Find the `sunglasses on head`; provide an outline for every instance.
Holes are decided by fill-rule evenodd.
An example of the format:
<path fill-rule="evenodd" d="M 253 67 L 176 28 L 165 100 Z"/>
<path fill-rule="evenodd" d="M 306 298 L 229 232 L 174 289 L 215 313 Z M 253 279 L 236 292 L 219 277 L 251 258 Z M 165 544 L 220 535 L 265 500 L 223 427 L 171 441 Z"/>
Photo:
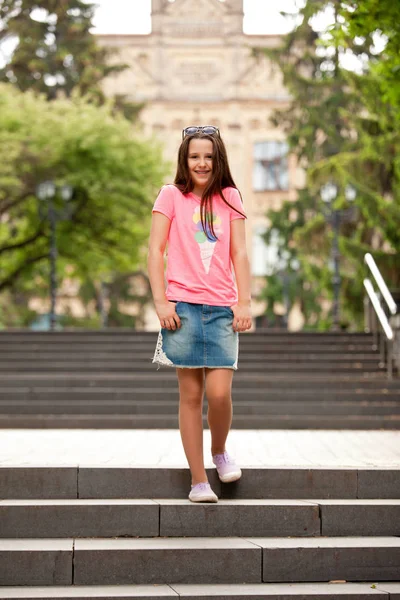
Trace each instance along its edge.
<path fill-rule="evenodd" d="M 216 127 L 211 125 L 207 125 L 205 126 L 190 126 L 186 128 L 182 131 L 182 140 L 183 138 L 184 140 L 185 136 L 196 134 L 194 133 L 201 132 L 209 135 L 218 134 L 219 136 L 219 129 Z"/>

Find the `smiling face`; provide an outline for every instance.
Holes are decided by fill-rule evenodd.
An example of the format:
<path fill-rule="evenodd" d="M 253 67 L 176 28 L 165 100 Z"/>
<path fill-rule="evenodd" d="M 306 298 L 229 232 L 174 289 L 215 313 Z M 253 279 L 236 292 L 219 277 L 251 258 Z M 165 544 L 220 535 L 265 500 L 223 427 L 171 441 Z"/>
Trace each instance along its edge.
<path fill-rule="evenodd" d="M 211 178 L 213 166 L 212 158 L 213 152 L 213 143 L 208 139 L 201 139 L 195 138 L 190 141 L 188 149 L 188 164 L 189 172 L 194 184 L 193 193 L 199 196 L 201 196 L 205 187 L 209 182 Z"/>

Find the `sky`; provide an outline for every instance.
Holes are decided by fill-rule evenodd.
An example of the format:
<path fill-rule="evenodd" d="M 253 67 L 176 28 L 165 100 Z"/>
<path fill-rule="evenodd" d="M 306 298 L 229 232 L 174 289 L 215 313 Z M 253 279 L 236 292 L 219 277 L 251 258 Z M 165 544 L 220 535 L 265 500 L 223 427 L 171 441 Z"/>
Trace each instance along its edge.
<path fill-rule="evenodd" d="M 147 34 L 151 32 L 151 0 L 87 0 L 97 4 L 97 9 L 95 15 L 93 33 L 114 34 Z M 306 0 L 257 0 L 243 0 L 244 14 L 244 21 L 243 26 L 245 34 L 284 34 L 291 30 L 294 24 L 294 19 L 288 19 L 283 17 L 280 12 L 296 13 L 300 7 L 304 5 Z M 318 30 L 323 30 L 334 21 L 332 11 L 327 10 L 314 17 L 313 27 Z M 15 42 L 7 41 L 0 47 L 0 67 L 4 66 L 7 56 L 10 56 L 15 46 Z M 360 69 L 361 63 L 351 55 L 342 57 L 341 64 L 345 67 L 356 71 Z"/>
<path fill-rule="evenodd" d="M 151 29 L 150 15 L 151 7 L 151 0 L 94 0 L 98 6 L 94 22 L 95 28 L 94 33 L 143 34 L 150 33 Z M 244 32 L 248 34 L 262 34 L 285 33 L 291 28 L 287 21 L 280 15 L 279 11 L 284 10 L 290 12 L 295 10 L 296 0 L 257 0 L 244 0 Z"/>
<path fill-rule="evenodd" d="M 151 0 L 89 0 L 97 5 L 92 32 L 99 34 L 147 34 L 151 32 Z M 304 5 L 305 0 L 262 0 L 243 0 L 244 14 L 244 32 L 248 34 L 280 34 L 287 33 L 293 26 L 293 21 L 286 20 L 279 11 L 297 12 L 296 7 Z M 4 66 L 6 58 L 10 56 L 15 46 L 15 42 L 7 40 L 0 48 L 0 67 Z"/>
<path fill-rule="evenodd" d="M 151 32 L 151 0 L 89 0 L 96 3 L 98 7 L 95 15 L 93 32 L 111 34 L 147 34 Z M 305 5 L 305 0 L 243 0 L 244 19 L 243 24 L 244 34 L 285 34 L 293 28 L 296 20 L 283 17 L 279 11 L 296 14 L 301 7 Z M 328 8 L 322 13 L 317 14 L 312 21 L 312 25 L 315 30 L 322 31 L 334 22 L 334 12 Z M 341 66 L 360 73 L 363 63 L 348 51 L 340 59 Z M 375 39 L 376 49 L 381 50 L 383 46 L 381 40 Z"/>

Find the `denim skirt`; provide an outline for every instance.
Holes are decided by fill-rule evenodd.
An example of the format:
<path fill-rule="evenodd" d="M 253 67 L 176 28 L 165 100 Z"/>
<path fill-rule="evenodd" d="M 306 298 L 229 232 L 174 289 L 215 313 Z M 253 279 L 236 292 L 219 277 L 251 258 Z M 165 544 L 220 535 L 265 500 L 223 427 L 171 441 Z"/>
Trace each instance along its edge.
<path fill-rule="evenodd" d="M 217 306 L 176 301 L 176 311 L 181 321 L 181 327 L 174 330 L 164 328 L 160 330 L 152 363 L 158 364 L 158 370 L 160 366 L 164 366 L 188 368 L 226 368 L 238 370 L 239 334 L 233 330 L 233 310 L 228 306 Z"/>

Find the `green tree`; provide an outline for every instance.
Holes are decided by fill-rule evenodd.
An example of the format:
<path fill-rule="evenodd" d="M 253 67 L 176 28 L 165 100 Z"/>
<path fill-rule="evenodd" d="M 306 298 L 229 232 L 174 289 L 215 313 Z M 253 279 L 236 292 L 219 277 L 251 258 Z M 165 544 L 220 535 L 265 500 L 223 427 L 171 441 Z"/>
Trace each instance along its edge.
<path fill-rule="evenodd" d="M 321 199 L 321 187 L 333 178 L 338 187 L 338 195 L 333 208 L 344 209 L 350 207 L 345 192 L 350 183 L 358 194 L 354 200 L 356 221 L 341 224 L 339 244 L 341 254 L 342 296 L 342 321 L 344 325 L 361 325 L 363 306 L 362 302 L 363 256 L 377 239 L 378 221 L 371 211 L 364 190 L 345 168 L 340 169 L 337 160 L 354 152 L 357 147 L 353 116 L 360 115 L 362 104 L 359 87 L 349 85 L 349 79 L 352 75 L 344 66 L 346 53 L 351 52 L 367 74 L 373 49 L 373 31 L 365 32 L 364 37 L 338 36 L 343 20 L 341 0 L 308 0 L 300 13 L 299 25 L 284 38 L 281 48 L 263 50 L 282 71 L 284 83 L 291 96 L 291 101 L 287 109 L 275 112 L 272 122 L 286 132 L 290 150 L 307 173 L 306 185 L 295 203 L 286 200 L 279 211 L 269 211 L 268 216 L 272 224 L 265 237 L 266 244 L 270 244 L 272 228 L 280 232 L 282 246 L 290 253 L 288 262 L 295 257 L 299 262 L 297 273 L 298 286 L 294 292 L 300 300 L 307 325 L 315 324 L 319 327 L 329 326 L 329 321 L 320 312 L 321 300 L 332 298 L 332 273 L 329 259 L 333 235 Z M 328 9 L 333 15 L 332 24 L 323 31 L 316 30 L 316 16 Z M 383 250 L 385 241 L 381 238 L 377 247 Z M 304 300 L 304 288 L 308 291 Z"/>
<path fill-rule="evenodd" d="M 396 113 L 396 118 L 400 120 L 400 3 L 389 0 L 346 0 L 341 3 L 340 16 L 342 17 L 338 31 L 338 38 L 345 47 L 349 40 L 356 38 L 367 39 L 373 38 L 385 47 L 377 54 L 372 56 L 369 65 L 369 71 L 377 75 L 381 83 L 381 89 L 382 97 Z"/>
<path fill-rule="evenodd" d="M 114 115 L 112 103 L 97 107 L 79 96 L 47 102 L 44 96 L 37 96 L 31 92 L 21 93 L 9 84 L 1 84 L 0 89 L 0 262 L 0 292 L 18 283 L 19 289 L 47 293 L 49 222 L 39 211 L 36 188 L 39 183 L 51 179 L 58 184 L 69 183 L 74 190 L 72 219 L 59 222 L 57 226 L 59 280 L 63 277 L 66 267 L 73 268 L 73 276 L 83 279 L 88 276 L 99 281 L 113 273 L 127 273 L 143 266 L 153 201 L 168 168 L 162 158 L 162 148 L 153 140 L 139 141 L 138 133 L 122 115 Z"/>
<path fill-rule="evenodd" d="M 75 89 L 100 104 L 106 100 L 101 85 L 104 77 L 121 72 L 127 65 L 117 63 L 113 56 L 113 51 L 98 44 L 96 38 L 90 33 L 96 4 L 82 0 L 0 0 L 0 48 L 15 47 L 0 70 L 0 81 L 12 83 L 22 91 L 31 89 L 44 94 L 51 100 L 61 95 L 69 97 Z M 128 118 L 134 119 L 144 105 L 130 102 L 122 95 L 117 95 L 114 109 L 122 110 Z"/>
<path fill-rule="evenodd" d="M 352 183 L 358 191 L 359 200 L 358 204 L 364 228 L 369 230 L 369 247 L 360 246 L 362 250 L 371 250 L 378 259 L 385 279 L 394 288 L 400 286 L 400 97 L 400 4 L 386 1 L 368 0 L 362 2 L 351 0 L 342 3 L 340 14 L 342 18 L 335 33 L 336 40 L 345 48 L 351 48 L 352 39 L 373 40 L 383 48 L 378 52 L 373 48 L 366 68 L 363 73 L 346 72 L 347 88 L 358 98 L 359 107 L 356 112 L 343 107 L 341 113 L 352 132 L 353 144 L 349 147 L 343 147 L 336 156 L 328 157 L 316 163 L 311 171 L 311 179 L 318 181 L 328 176 L 334 177 L 344 185 L 348 182 Z M 348 254 L 356 252 L 358 244 L 348 244 Z M 358 268 L 358 278 L 363 275 Z"/>

